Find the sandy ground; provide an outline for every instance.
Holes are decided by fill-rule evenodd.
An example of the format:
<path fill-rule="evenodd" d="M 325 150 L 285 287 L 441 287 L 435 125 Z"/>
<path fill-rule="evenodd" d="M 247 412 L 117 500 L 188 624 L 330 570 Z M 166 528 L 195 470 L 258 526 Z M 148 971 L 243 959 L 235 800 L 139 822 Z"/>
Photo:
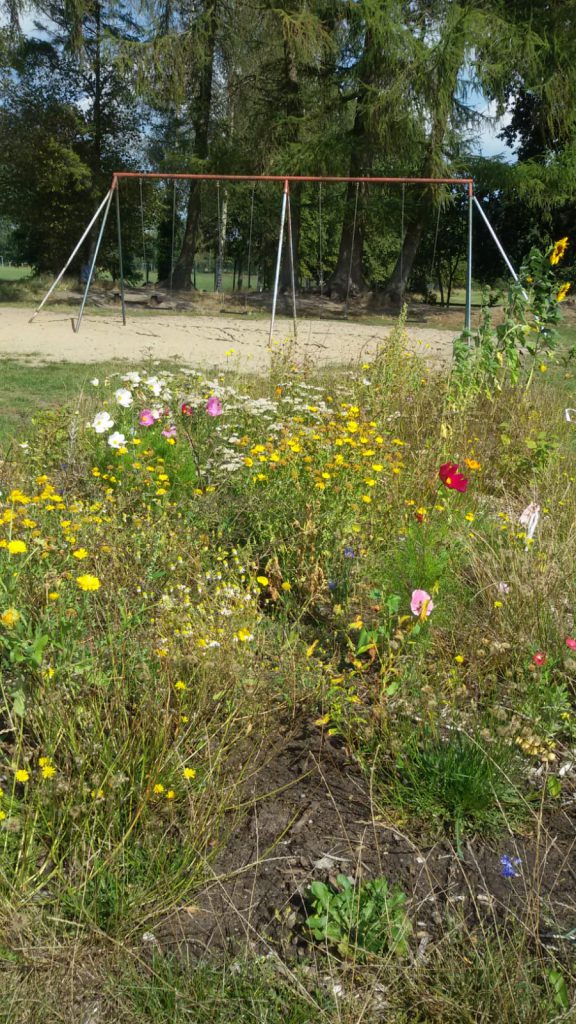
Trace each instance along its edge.
<path fill-rule="evenodd" d="M 100 362 L 114 359 L 137 360 L 146 356 L 166 360 L 177 358 L 192 365 L 219 366 L 234 363 L 247 370 L 260 370 L 268 367 L 270 355 L 268 344 L 269 322 L 265 319 L 249 319 L 241 316 L 195 316 L 154 312 L 129 316 L 125 327 L 116 313 L 85 316 L 79 334 L 74 333 L 70 314 L 60 309 L 43 310 L 32 324 L 28 323 L 32 310 L 0 306 L 0 356 L 18 358 L 35 363 L 65 361 L 80 363 Z M 361 357 L 371 355 L 390 332 L 390 325 L 378 326 L 331 320 L 308 319 L 299 321 L 297 351 L 299 358 L 305 355 L 315 363 L 347 363 Z M 409 346 L 439 368 L 450 361 L 455 331 L 408 326 Z M 276 321 L 274 337 L 279 345 L 292 334 L 292 321 L 282 317 Z M 225 356 L 233 348 L 234 357 Z"/>

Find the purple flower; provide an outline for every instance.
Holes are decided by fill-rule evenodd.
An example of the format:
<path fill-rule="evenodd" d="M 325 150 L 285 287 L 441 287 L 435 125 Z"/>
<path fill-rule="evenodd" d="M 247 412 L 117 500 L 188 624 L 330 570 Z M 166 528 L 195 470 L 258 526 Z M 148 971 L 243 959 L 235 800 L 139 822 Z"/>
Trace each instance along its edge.
<path fill-rule="evenodd" d="M 518 877 L 519 873 L 516 868 L 520 866 L 521 862 L 520 858 L 516 857 L 511 857 L 507 855 L 503 855 L 500 857 L 501 871 L 501 876 L 505 878 L 513 878 Z"/>
<path fill-rule="evenodd" d="M 343 550 L 344 557 L 347 558 L 355 558 L 356 556 L 355 551 L 349 546 L 345 546 Z"/>
<path fill-rule="evenodd" d="M 177 433 L 175 425 L 171 425 L 160 432 L 166 438 L 175 438 Z"/>
<path fill-rule="evenodd" d="M 206 406 L 206 411 L 208 415 L 214 417 L 222 415 L 223 411 L 222 406 L 220 401 L 216 395 L 212 395 L 208 400 Z"/>
<path fill-rule="evenodd" d="M 337 582 L 333 580 L 328 580 L 328 589 L 331 591 L 335 591 L 337 587 Z"/>

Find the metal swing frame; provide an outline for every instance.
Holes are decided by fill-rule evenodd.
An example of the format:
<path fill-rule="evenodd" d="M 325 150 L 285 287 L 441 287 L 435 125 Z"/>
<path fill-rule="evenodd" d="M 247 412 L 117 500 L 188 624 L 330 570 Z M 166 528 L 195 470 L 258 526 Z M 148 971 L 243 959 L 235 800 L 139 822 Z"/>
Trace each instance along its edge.
<path fill-rule="evenodd" d="M 116 206 L 122 323 L 126 325 L 126 312 L 119 189 L 121 180 L 139 179 L 141 184 L 144 178 L 173 181 L 175 203 L 177 182 L 181 180 L 224 182 L 252 182 L 254 186 L 259 182 L 276 182 L 282 185 L 282 200 L 280 214 L 280 227 L 275 269 L 269 336 L 271 344 L 275 325 L 281 265 L 287 224 L 292 300 L 292 316 L 295 336 L 297 332 L 297 309 L 290 195 L 290 183 L 318 183 L 321 187 L 325 184 L 352 183 L 356 184 L 356 201 L 360 185 L 401 185 L 404 193 L 406 185 L 446 185 L 465 188 L 468 195 L 465 330 L 471 330 L 473 209 L 476 205 L 514 279 L 518 280 L 516 273 L 474 193 L 473 178 L 463 177 L 421 178 L 417 177 L 358 177 L 334 176 L 202 174 L 121 171 L 114 173 L 110 188 L 89 223 L 67 261 L 30 319 L 34 320 L 45 304 L 100 217 L 101 221 L 86 280 L 78 315 L 73 325 L 74 331 L 79 332 L 113 198 Z M 252 237 L 252 220 L 250 226 L 250 248 Z M 404 238 L 401 238 L 401 253 Z"/>

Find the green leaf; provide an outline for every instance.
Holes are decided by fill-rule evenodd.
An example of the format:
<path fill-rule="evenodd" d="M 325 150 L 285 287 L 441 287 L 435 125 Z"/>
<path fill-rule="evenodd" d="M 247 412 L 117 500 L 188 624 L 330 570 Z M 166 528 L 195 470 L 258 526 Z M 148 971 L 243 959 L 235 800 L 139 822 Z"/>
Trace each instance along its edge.
<path fill-rule="evenodd" d="M 548 980 L 553 991 L 555 1002 L 562 1009 L 567 1011 L 570 1007 L 570 999 L 566 983 L 561 972 L 552 970 L 548 972 Z"/>
<path fill-rule="evenodd" d="M 13 697 L 12 710 L 15 715 L 21 718 L 25 717 L 25 696 L 23 690 L 18 690 L 14 692 Z"/>

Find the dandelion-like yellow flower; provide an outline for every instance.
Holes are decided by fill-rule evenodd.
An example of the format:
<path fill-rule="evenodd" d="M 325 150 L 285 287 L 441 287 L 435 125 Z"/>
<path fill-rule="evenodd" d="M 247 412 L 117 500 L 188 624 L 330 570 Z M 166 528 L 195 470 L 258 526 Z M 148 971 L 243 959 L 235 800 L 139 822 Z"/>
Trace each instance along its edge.
<path fill-rule="evenodd" d="M 53 777 L 56 773 L 56 768 L 50 764 L 46 764 L 41 767 L 41 774 L 43 779 L 48 779 Z"/>
<path fill-rule="evenodd" d="M 259 584 L 263 587 L 267 587 L 269 585 L 269 581 L 267 577 L 265 576 L 257 576 L 256 579 Z"/>
<path fill-rule="evenodd" d="M 567 282 L 562 284 L 558 292 L 556 297 L 558 302 L 561 302 L 565 300 L 571 287 L 571 282 Z"/>
<path fill-rule="evenodd" d="M 100 580 L 97 577 L 90 574 L 85 574 L 76 578 L 76 581 L 79 587 L 84 591 L 96 591 L 100 588 L 101 584 Z"/>
<path fill-rule="evenodd" d="M 56 601 L 58 600 L 60 596 L 58 592 L 54 591 L 48 593 L 48 599 L 51 601 Z"/>
<path fill-rule="evenodd" d="M 2 810 L 0 810 L 0 821 L 1 821 L 5 820 L 6 816 L 6 812 Z"/>
<path fill-rule="evenodd" d="M 166 793 L 166 799 L 169 800 L 174 800 L 176 795 L 174 790 L 173 789 L 169 789 Z"/>
<path fill-rule="evenodd" d="M 477 460 L 473 459 L 465 459 L 464 462 L 468 469 L 474 471 L 481 469 L 481 464 Z"/>
<path fill-rule="evenodd" d="M 11 555 L 25 553 L 27 550 L 27 546 L 25 542 L 21 540 L 10 540 L 7 545 L 7 549 Z"/>
<path fill-rule="evenodd" d="M 567 236 L 555 242 L 550 258 L 551 265 L 557 265 L 563 257 L 568 247 L 568 238 Z"/>
<path fill-rule="evenodd" d="M 183 773 L 182 773 L 185 780 L 191 780 L 195 778 L 196 774 L 196 770 L 193 768 L 184 768 Z"/>
<path fill-rule="evenodd" d="M 19 612 L 15 608 L 11 607 L 5 610 L 0 617 L 1 624 L 8 628 L 12 628 L 18 622 L 21 617 Z"/>
<path fill-rule="evenodd" d="M 164 791 L 164 787 L 162 784 L 158 783 L 154 785 L 153 790 L 154 794 L 159 795 L 160 795 L 165 792 Z"/>
<path fill-rule="evenodd" d="M 20 769 L 15 772 L 15 780 L 20 783 L 25 783 L 29 780 L 30 776 L 29 772 L 25 769 Z"/>
<path fill-rule="evenodd" d="M 88 557 L 88 552 L 85 548 L 80 548 L 72 552 L 74 558 L 82 560 Z"/>
<path fill-rule="evenodd" d="M 185 691 L 187 688 L 185 683 L 181 679 L 174 684 L 175 689 L 178 691 Z"/>

